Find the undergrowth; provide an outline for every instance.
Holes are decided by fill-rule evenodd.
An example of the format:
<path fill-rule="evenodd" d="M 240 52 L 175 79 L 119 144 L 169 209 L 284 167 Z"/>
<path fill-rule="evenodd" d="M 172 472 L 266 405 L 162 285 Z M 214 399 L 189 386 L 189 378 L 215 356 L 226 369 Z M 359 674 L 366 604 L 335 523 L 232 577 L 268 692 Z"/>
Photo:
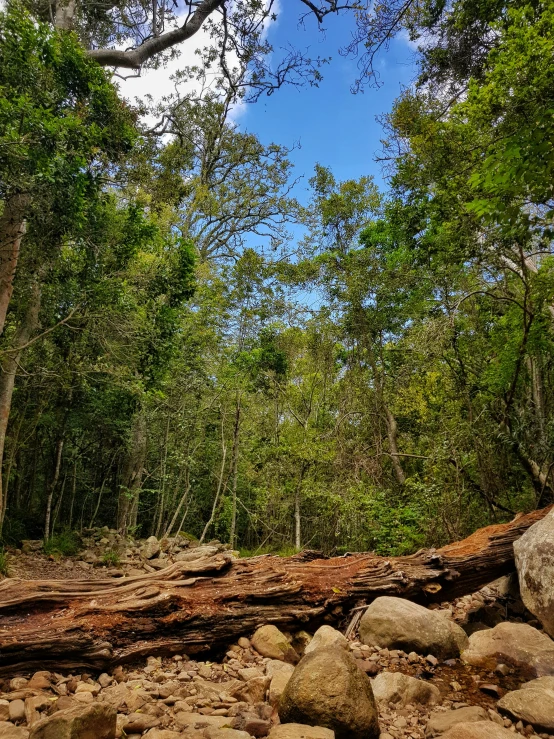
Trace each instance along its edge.
<path fill-rule="evenodd" d="M 80 550 L 80 543 L 78 535 L 74 532 L 70 531 L 64 531 L 58 534 L 55 534 L 45 542 L 43 548 L 45 553 L 50 555 L 73 556 Z"/>

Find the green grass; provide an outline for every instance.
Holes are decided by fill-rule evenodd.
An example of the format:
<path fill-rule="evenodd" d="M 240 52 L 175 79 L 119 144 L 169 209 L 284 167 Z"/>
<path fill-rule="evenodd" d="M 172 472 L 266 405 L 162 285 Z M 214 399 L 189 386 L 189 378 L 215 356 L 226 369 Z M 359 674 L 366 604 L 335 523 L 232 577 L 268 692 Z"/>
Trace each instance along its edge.
<path fill-rule="evenodd" d="M 102 559 L 103 564 L 110 566 L 115 566 L 113 567 L 119 566 L 120 562 L 120 556 L 118 552 L 114 550 L 108 550 L 103 554 Z"/>
<path fill-rule="evenodd" d="M 9 576 L 8 561 L 8 556 L 4 549 L 0 549 L 0 575 L 7 577 Z"/>
<path fill-rule="evenodd" d="M 79 539 L 76 533 L 71 531 L 65 531 L 54 535 L 44 543 L 43 549 L 46 554 L 62 556 L 73 556 L 79 551 L 80 547 Z"/>

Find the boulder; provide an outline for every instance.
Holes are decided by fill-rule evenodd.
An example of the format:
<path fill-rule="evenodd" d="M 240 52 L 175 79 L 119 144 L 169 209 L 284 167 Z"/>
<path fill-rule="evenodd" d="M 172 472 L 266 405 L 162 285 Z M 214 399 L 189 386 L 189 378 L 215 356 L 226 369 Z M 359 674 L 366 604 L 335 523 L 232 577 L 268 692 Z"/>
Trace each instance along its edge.
<path fill-rule="evenodd" d="M 435 705 L 441 702 L 440 692 L 436 686 L 422 680 L 397 672 L 382 672 L 372 680 L 373 695 L 378 703 L 393 704 L 397 707 L 403 707 L 409 704 Z"/>
<path fill-rule="evenodd" d="M 284 661 L 295 665 L 299 659 L 298 655 L 292 647 L 284 634 L 274 625 L 268 624 L 257 629 L 251 639 L 251 644 L 258 653 L 265 657 Z"/>
<path fill-rule="evenodd" d="M 219 549 L 217 546 L 199 546 L 190 551 L 177 554 L 174 558 L 175 561 L 183 562 L 192 561 L 213 556 L 218 553 Z"/>
<path fill-rule="evenodd" d="M 251 739 L 250 734 L 244 731 L 237 730 L 232 728 L 218 728 L 212 727 L 205 730 L 204 733 L 205 739 Z"/>
<path fill-rule="evenodd" d="M 274 706 L 278 704 L 293 672 L 288 673 L 284 671 L 278 671 L 273 676 L 270 682 L 268 699 L 270 704 Z"/>
<path fill-rule="evenodd" d="M 334 646 L 346 649 L 348 648 L 348 641 L 342 633 L 328 625 L 322 625 L 315 633 L 313 637 L 304 650 L 304 654 L 308 654 L 319 648 L 323 647 Z"/>
<path fill-rule="evenodd" d="M 145 542 L 143 546 L 141 547 L 140 552 L 143 557 L 147 559 L 151 559 L 155 557 L 160 553 L 161 549 L 160 543 L 156 536 L 150 536 Z"/>
<path fill-rule="evenodd" d="M 64 711 L 58 711 L 51 716 L 39 721 L 32 727 L 29 739 L 115 739 L 117 710 L 105 703 L 95 703 L 91 705 L 86 705 Z"/>
<path fill-rule="evenodd" d="M 491 721 L 481 721 L 483 722 L 465 723 L 457 724 L 442 735 L 441 739 L 514 739 L 514 733 L 508 730 Z"/>
<path fill-rule="evenodd" d="M 442 659 L 460 656 L 460 652 L 467 647 L 468 639 L 462 628 L 443 615 L 401 598 L 383 596 L 374 600 L 366 610 L 360 622 L 360 639 L 365 645 L 394 649 L 400 649 L 406 652 L 416 652 L 424 655 L 431 654 Z"/>
<path fill-rule="evenodd" d="M 429 739 L 441 736 L 455 725 L 461 723 L 470 723 L 488 721 L 490 720 L 487 711 L 483 708 L 479 706 L 467 706 L 455 710 L 451 710 L 444 712 L 436 712 L 432 713 L 427 724 L 425 732 L 425 737 Z"/>
<path fill-rule="evenodd" d="M 519 580 L 521 597 L 525 606 L 531 611 L 542 624 L 545 630 L 550 636 L 554 637 L 554 509 L 541 520 L 534 524 L 518 539 L 514 543 L 515 562 Z"/>
<path fill-rule="evenodd" d="M 548 675 L 554 675 L 554 642 L 545 634 L 527 624 L 506 622 L 498 625 L 494 628 L 476 632 L 471 635 L 468 648 L 462 652 L 461 659 L 468 664 L 493 671 L 498 663 L 507 664 L 518 668 L 530 676 L 537 677 Z"/>
<path fill-rule="evenodd" d="M 40 551 L 43 547 L 43 540 L 23 540 L 21 548 L 23 554 L 28 554 Z"/>
<path fill-rule="evenodd" d="M 512 691 L 503 696 L 498 702 L 498 708 L 503 712 L 507 713 L 513 718 L 532 725 L 535 729 L 550 732 L 554 731 L 554 676 L 547 676 L 526 683 L 518 690 Z"/>
<path fill-rule="evenodd" d="M 321 727 L 314 727 L 306 725 L 293 723 L 281 724 L 273 727 L 269 734 L 269 739 L 334 739 L 335 735 L 333 731 L 327 728 Z"/>
<path fill-rule="evenodd" d="M 378 714 L 369 678 L 358 668 L 354 659 L 346 650 L 338 647 L 323 647 L 303 657 L 291 677 L 282 696 L 278 710 L 281 723 L 297 723 L 325 727 L 334 731 L 337 739 L 373 739 L 379 736 Z"/>
<path fill-rule="evenodd" d="M 0 739 L 28 739 L 29 735 L 29 731 L 23 727 L 15 726 L 14 724 L 4 721 L 0 721 Z"/>
<path fill-rule="evenodd" d="M 144 735 L 144 739 L 182 739 L 184 735 L 180 732 L 164 729 L 155 728 L 150 730 Z"/>

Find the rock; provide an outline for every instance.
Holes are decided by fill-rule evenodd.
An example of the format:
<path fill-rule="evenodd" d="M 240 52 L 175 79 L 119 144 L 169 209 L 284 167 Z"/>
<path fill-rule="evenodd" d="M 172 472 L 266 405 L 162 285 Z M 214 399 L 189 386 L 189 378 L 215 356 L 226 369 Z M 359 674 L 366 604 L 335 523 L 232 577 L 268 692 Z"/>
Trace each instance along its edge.
<path fill-rule="evenodd" d="M 432 684 L 398 672 L 382 672 L 372 680 L 373 695 L 378 703 L 393 704 L 397 707 L 403 707 L 409 704 L 435 705 L 441 701 L 439 689 Z"/>
<path fill-rule="evenodd" d="M 144 735 L 144 739 L 183 739 L 183 733 L 164 729 L 155 728 L 150 730 Z"/>
<path fill-rule="evenodd" d="M 285 635 L 278 629 L 274 625 L 268 624 L 257 629 L 250 641 L 255 650 L 262 656 L 284 661 L 295 665 L 299 659 L 297 654 L 288 641 Z"/>
<path fill-rule="evenodd" d="M 269 739 L 334 739 L 335 735 L 333 731 L 327 728 L 315 726 L 316 727 L 295 723 L 281 724 L 273 727 L 269 734 Z"/>
<path fill-rule="evenodd" d="M 441 739 L 514 739 L 514 733 L 502 727 L 491 721 L 482 721 L 484 722 L 466 723 L 457 724 L 442 735 Z"/>
<path fill-rule="evenodd" d="M 43 548 L 43 540 L 23 540 L 22 543 L 21 550 L 23 554 L 28 554 L 39 551 Z"/>
<path fill-rule="evenodd" d="M 443 615 L 401 598 L 383 596 L 374 600 L 364 613 L 360 622 L 360 640 L 366 645 L 392 649 L 400 649 L 406 652 L 412 651 L 425 655 L 431 654 L 443 659 L 458 656 L 463 649 L 467 647 L 468 639 L 463 629 Z"/>
<path fill-rule="evenodd" d="M 0 698 L 0 722 L 7 722 L 9 719 L 9 701 Z"/>
<path fill-rule="evenodd" d="M 271 679 L 268 698 L 269 702 L 272 706 L 276 706 L 279 702 L 292 674 L 292 669 L 290 673 L 283 671 L 276 672 Z"/>
<path fill-rule="evenodd" d="M 202 715 L 192 712 L 183 712 L 185 711 L 176 713 L 175 719 L 176 723 L 180 726 L 187 729 L 193 728 L 214 726 L 220 728 L 229 724 L 229 718 L 224 716 L 212 716 Z"/>
<path fill-rule="evenodd" d="M 27 686 L 28 682 L 29 682 L 27 678 L 20 677 L 16 677 L 11 679 L 9 684 L 11 691 L 16 691 L 21 689 Z"/>
<path fill-rule="evenodd" d="M 524 684 L 520 689 L 507 693 L 497 704 L 501 711 L 508 713 L 510 717 L 530 724 L 538 730 L 549 731 L 554 731 L 554 677 L 549 676 L 537 679 Z"/>
<path fill-rule="evenodd" d="M 506 622 L 498 625 L 492 629 L 475 632 L 469 639 L 469 646 L 461 655 L 462 660 L 468 664 L 490 670 L 494 670 L 498 662 L 517 667 L 533 677 L 539 677 L 547 675 L 554 675 L 554 642 L 545 634 L 527 624 Z"/>
<path fill-rule="evenodd" d="M 27 687 L 32 689 L 39 690 L 49 689 L 51 684 L 51 673 L 46 671 L 41 671 L 35 673 L 28 682 Z"/>
<path fill-rule="evenodd" d="M 151 559 L 157 556 L 161 549 L 160 544 L 158 540 L 155 536 L 150 536 L 140 550 L 142 556 L 147 559 Z"/>
<path fill-rule="evenodd" d="M 255 715 L 246 713 L 238 715 L 233 721 L 233 725 L 235 729 L 244 731 L 251 736 L 258 737 L 265 737 L 269 732 L 271 726 L 270 721 L 261 718 Z"/>
<path fill-rule="evenodd" d="M 217 546 L 200 546 L 186 552 L 181 552 L 174 557 L 174 560 L 180 562 L 194 561 L 198 559 L 211 557 L 218 553 L 219 549 Z"/>
<path fill-rule="evenodd" d="M 29 739 L 115 739 L 117 711 L 112 707 L 104 703 L 95 703 L 89 706 L 80 706 L 76 708 L 57 712 L 50 717 L 45 718 L 36 723 L 31 730 Z"/>
<path fill-rule="evenodd" d="M 282 696 L 278 711 L 282 723 L 298 723 L 325 727 L 334 730 L 337 739 L 373 739 L 379 736 L 379 729 L 376 705 L 369 678 L 359 670 L 353 657 L 345 650 L 338 647 L 323 647 L 303 657 L 291 677 Z"/>
<path fill-rule="evenodd" d="M 550 636 L 554 637 L 554 509 L 549 514 L 526 530 L 521 537 L 514 542 L 515 562 L 519 580 L 521 597 L 528 610 L 539 619 L 545 630 Z"/>
<path fill-rule="evenodd" d="M 425 732 L 425 738 L 431 738 L 441 736 L 447 731 L 455 725 L 461 723 L 469 723 L 480 722 L 490 720 L 487 711 L 479 706 L 468 706 L 459 709 L 432 713 L 427 724 Z"/>
<path fill-rule="evenodd" d="M 0 724 L 0 739 L 28 739 L 29 735 L 29 731 L 25 728 L 16 726 L 12 723 L 1 721 Z"/>
<path fill-rule="evenodd" d="M 232 728 L 216 728 L 212 727 L 205 730 L 204 735 L 207 739 L 251 739 L 250 734 L 244 731 L 237 730 Z"/>
<path fill-rule="evenodd" d="M 349 644 L 348 641 L 344 635 L 329 625 L 323 625 L 315 633 L 312 639 L 307 645 L 304 650 L 304 654 L 308 654 L 321 647 L 335 646 L 347 649 Z"/>
<path fill-rule="evenodd" d="M 25 706 L 24 701 L 20 699 L 17 699 L 10 702 L 9 707 L 9 718 L 11 722 L 17 723 L 25 720 Z"/>

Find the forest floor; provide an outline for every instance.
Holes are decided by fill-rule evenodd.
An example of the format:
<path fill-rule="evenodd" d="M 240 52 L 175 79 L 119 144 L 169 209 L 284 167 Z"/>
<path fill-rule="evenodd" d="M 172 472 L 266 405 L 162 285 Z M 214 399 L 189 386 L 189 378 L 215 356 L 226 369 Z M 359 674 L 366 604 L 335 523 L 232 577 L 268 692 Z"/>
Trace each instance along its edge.
<path fill-rule="evenodd" d="M 271 693 L 272 660 L 258 654 L 247 639 L 242 638 L 213 661 L 197 660 L 184 654 L 166 658 L 152 656 L 132 666 L 117 667 L 111 674 L 56 672 L 9 675 L 0 680 L 0 697 L 10 704 L 22 699 L 33 704 L 33 710 L 25 710 L 16 722 L 25 731 L 41 718 L 51 715 L 61 698 L 59 708 L 72 706 L 92 699 L 113 704 L 118 710 L 118 736 L 133 739 L 155 737 L 160 730 L 176 731 L 175 736 L 190 739 L 218 739 L 218 727 L 231 725 L 244 736 L 265 737 L 278 720 L 274 698 Z M 424 739 L 430 715 L 468 706 L 482 707 L 492 721 L 520 735 L 534 738 L 550 736 L 535 733 L 531 726 L 513 722 L 498 713 L 496 706 L 499 697 L 525 682 L 525 677 L 512 667 L 506 673 L 490 672 L 464 664 L 459 659 L 441 661 L 396 650 L 380 649 L 363 645 L 354 636 L 348 645 L 352 655 L 370 677 L 385 671 L 403 673 L 430 683 L 438 688 L 441 698 L 438 706 L 379 704 L 379 716 L 382 739 Z M 521 602 L 513 578 L 506 577 L 471 595 L 436 605 L 470 633 L 506 621 L 537 623 Z M 33 552 L 9 554 L 8 565 L 11 577 L 25 579 L 62 579 L 120 577 L 136 562 L 107 566 L 98 559 L 93 567 L 81 558 L 91 558 L 90 551 L 70 557 Z M 32 694 L 28 692 L 35 683 L 43 686 Z"/>

